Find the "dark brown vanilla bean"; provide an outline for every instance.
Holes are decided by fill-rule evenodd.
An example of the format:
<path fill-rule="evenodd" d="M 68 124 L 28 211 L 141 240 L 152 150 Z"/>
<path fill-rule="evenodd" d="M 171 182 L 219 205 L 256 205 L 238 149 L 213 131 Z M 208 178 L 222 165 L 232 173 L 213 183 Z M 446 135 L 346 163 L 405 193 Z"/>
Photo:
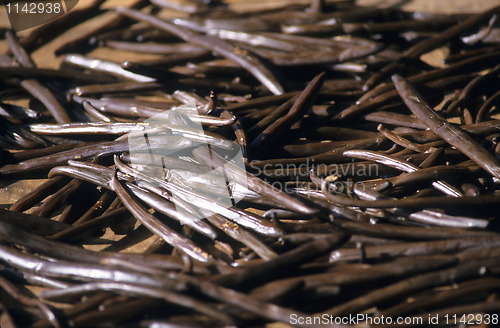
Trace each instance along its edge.
<path fill-rule="evenodd" d="M 111 183 L 112 188 L 118 195 L 124 204 L 134 216 L 144 224 L 147 228 L 161 237 L 168 243 L 175 247 L 179 248 L 200 262 L 211 262 L 212 260 L 211 256 L 207 253 L 203 251 L 197 246 L 185 237 L 183 237 L 162 223 L 139 204 L 135 201 L 127 191 L 120 183 L 115 173 L 112 178 Z"/>
<path fill-rule="evenodd" d="M 483 120 L 483 117 L 488 114 L 488 113 L 494 105 L 499 103 L 500 101 L 500 91 L 497 91 L 486 100 L 477 113 L 475 120 L 476 124 Z"/>
<path fill-rule="evenodd" d="M 436 295 L 430 300 L 427 298 L 420 298 L 412 302 L 411 306 L 406 305 L 403 309 L 402 305 L 398 306 L 394 306 L 384 311 L 384 315 L 390 316 L 407 315 L 414 313 L 417 309 L 424 308 L 428 308 L 435 304 L 443 304 L 458 299 L 467 297 L 476 294 L 492 290 L 496 290 L 500 288 L 500 280 L 496 278 L 486 277 L 460 283 L 460 287 L 453 289 L 455 290 L 441 292 Z"/>
<path fill-rule="evenodd" d="M 106 31 L 123 23 L 124 19 L 119 15 L 113 12 L 108 12 L 103 13 L 99 18 L 98 23 L 99 24 L 95 24 L 85 29 L 78 29 L 78 33 L 74 33 L 55 49 L 54 52 L 56 55 L 60 55 L 74 48 L 78 48 L 78 46 L 87 45 L 92 37 L 97 34 L 101 32 Z M 130 8 L 138 9 L 144 7 L 148 3 L 143 0 L 136 0 L 129 4 Z"/>
<path fill-rule="evenodd" d="M 393 78 L 396 88 L 409 109 L 418 117 L 435 133 L 452 145 L 456 147 L 488 172 L 494 176 L 500 179 L 500 162 L 489 152 L 480 145 L 480 144 L 458 127 L 450 124 L 435 112 L 416 91 L 410 83 L 399 75 L 395 75 Z"/>
<path fill-rule="evenodd" d="M 233 238 L 243 243 L 254 250 L 262 259 L 266 260 L 270 260 L 276 257 L 278 255 L 270 249 L 264 244 L 257 239 L 254 236 L 240 228 L 237 224 L 231 222 L 220 215 L 214 215 L 207 218 L 207 220 Z"/>
<path fill-rule="evenodd" d="M 445 42 L 458 36 L 464 32 L 485 21 L 490 19 L 494 15 L 500 13 L 500 6 L 496 6 L 481 13 L 472 16 L 462 22 L 447 29 L 438 34 L 437 35 L 419 43 L 409 49 L 405 52 L 405 56 L 411 58 L 415 58 L 437 47 Z"/>
<path fill-rule="evenodd" d="M 168 302 L 195 310 L 208 315 L 221 322 L 227 324 L 232 324 L 233 320 L 226 315 L 214 309 L 202 302 L 187 296 L 167 290 L 160 290 L 152 288 L 138 286 L 131 284 L 127 284 L 111 282 L 103 282 L 101 283 L 90 283 L 68 288 L 43 292 L 42 297 L 48 299 L 56 299 L 70 295 L 75 295 L 88 293 L 90 291 L 114 291 L 133 296 L 145 296 L 163 299 Z"/>
<path fill-rule="evenodd" d="M 198 35 L 194 32 L 179 27 L 151 16 L 125 8 L 121 7 L 117 9 L 119 13 L 135 19 L 148 22 L 161 29 L 174 34 L 188 42 L 204 47 L 222 55 L 236 62 L 246 69 L 267 87 L 273 93 L 279 95 L 284 93 L 283 88 L 272 74 L 257 58 L 243 50 L 233 47 L 229 44 L 219 39 L 212 37 Z"/>
<path fill-rule="evenodd" d="M 255 107 L 265 106 L 283 102 L 295 96 L 299 92 L 288 92 L 281 95 L 276 95 L 261 97 L 254 99 L 249 100 L 244 102 L 232 104 L 225 106 L 225 109 L 235 112 L 250 108 Z"/>
<path fill-rule="evenodd" d="M 482 266 L 489 267 L 498 265 L 498 260 L 491 259 L 482 263 L 476 261 L 460 264 L 452 268 L 424 274 L 418 275 L 379 289 L 349 301 L 341 305 L 326 310 L 326 313 L 337 316 L 343 315 L 347 313 L 361 311 L 367 308 L 371 305 L 382 300 L 397 296 L 401 296 L 415 290 L 419 290 L 427 287 L 438 286 L 452 282 L 454 280 L 479 276 L 479 270 Z"/>
<path fill-rule="evenodd" d="M 413 83 L 424 83 L 447 76 L 451 73 L 456 72 L 466 72 L 470 70 L 476 70 L 479 66 L 486 67 L 491 64 L 490 60 L 494 61 L 495 59 L 500 58 L 500 52 L 494 51 L 472 57 L 456 63 L 444 68 L 421 73 L 413 76 L 409 76 L 408 80 Z M 364 110 L 371 109 L 377 106 L 373 106 L 373 100 L 367 101 L 369 98 L 389 97 L 388 92 L 394 88 L 394 84 L 383 84 L 366 93 L 357 103 L 343 111 L 338 116 L 338 118 L 344 118 Z"/>
<path fill-rule="evenodd" d="M 349 269 L 338 266 L 338 270 L 318 274 L 314 274 L 276 280 L 258 287 L 252 291 L 254 295 L 258 293 L 260 294 L 273 289 L 277 286 L 284 283 L 297 282 L 302 282 L 306 289 L 317 287 L 324 285 L 335 285 L 346 286 L 374 281 L 388 277 L 398 277 L 410 273 L 421 273 L 445 267 L 456 263 L 456 258 L 438 255 L 432 256 L 422 256 L 411 258 L 401 258 L 396 261 L 375 265 L 370 265 L 365 267 L 359 268 L 354 267 Z M 359 249 L 358 251 L 358 259 L 359 257 Z"/>
<path fill-rule="evenodd" d="M 182 269 L 182 263 L 180 259 L 163 255 L 161 256 L 155 256 L 145 257 L 132 254 L 97 252 L 89 251 L 76 246 L 66 244 L 45 238 L 33 233 L 28 232 L 4 221 L 0 221 L 0 232 L 2 239 L 20 245 L 38 253 L 43 253 L 49 256 L 64 259 L 70 261 L 77 257 L 80 262 L 89 263 L 96 263 L 110 257 L 114 257 L 122 261 L 131 261 L 139 263 L 145 267 L 152 267 L 162 268 L 170 270 L 178 270 Z M 203 267 L 195 266 L 195 270 L 199 272 L 204 272 L 197 270 Z M 117 217 L 120 218 L 121 214 Z"/>
<path fill-rule="evenodd" d="M 338 233 L 327 237 L 318 239 L 281 255 L 274 259 L 255 267 L 251 266 L 243 270 L 233 274 L 225 275 L 216 278 L 215 282 L 225 286 L 237 286 L 251 281 L 267 279 L 272 275 L 279 275 L 285 267 L 291 268 L 295 266 L 299 263 L 318 256 L 332 248 L 342 244 L 346 241 L 346 235 L 342 233 Z"/>
<path fill-rule="evenodd" d="M 155 82 L 121 82 L 119 83 L 101 84 L 81 86 L 75 88 L 75 94 L 82 97 L 95 95 L 108 94 L 120 93 L 136 91 L 149 91 L 161 89 L 164 87 L 162 84 Z"/>
<path fill-rule="evenodd" d="M 286 110 L 289 110 L 292 105 L 292 104 L 296 102 L 298 96 L 296 96 L 292 98 L 285 102 L 280 106 L 274 110 L 267 116 L 263 118 L 255 125 L 246 132 L 251 133 L 255 130 L 263 129 L 267 127 L 271 124 L 275 122 Z"/>
<path fill-rule="evenodd" d="M 450 27 L 438 34 L 413 46 L 405 51 L 402 58 L 417 58 L 421 55 L 438 47 L 449 40 L 457 37 L 464 32 L 485 21 L 490 19 L 494 15 L 500 13 L 500 6 L 496 6 L 477 15 L 473 15 L 464 21 Z M 366 82 L 364 87 L 367 91 L 384 76 L 392 73 L 397 65 L 397 63 L 392 63 L 383 68 L 380 73 L 375 75 Z"/>
<path fill-rule="evenodd" d="M 58 70 L 37 68 L 33 67 L 0 67 L 0 77 L 12 77 L 35 78 L 40 78 L 44 79 L 49 78 L 55 79 L 56 78 L 66 79 L 70 79 L 82 82 L 89 83 L 113 82 L 117 80 L 106 76 L 98 76 L 92 74 L 83 73 L 72 71 Z"/>
<path fill-rule="evenodd" d="M 315 211 L 307 206 L 299 200 L 285 193 L 244 171 L 235 165 L 226 161 L 218 155 L 208 149 L 198 148 L 193 151 L 196 156 L 208 164 L 220 171 L 223 170 L 222 174 L 230 174 L 230 178 L 245 185 L 248 185 L 249 189 L 266 196 L 277 202 L 282 204 L 292 210 L 306 214 L 313 214 Z"/>
<path fill-rule="evenodd" d="M 386 258 L 419 256 L 423 255 L 440 254 L 463 251 L 469 248 L 475 248 L 485 246 L 484 248 L 491 248 L 498 247 L 497 243 L 500 242 L 494 237 L 489 238 L 481 237 L 471 237 L 473 238 L 456 239 L 440 241 L 432 241 L 376 246 L 367 246 L 364 250 L 366 259 Z M 351 261 L 359 258 L 359 251 L 354 249 L 334 250 L 330 255 L 330 262 L 345 261 Z"/>
<path fill-rule="evenodd" d="M 62 151 L 63 152 L 48 155 L 23 161 L 17 164 L 8 164 L 0 168 L 0 175 L 24 174 L 36 171 L 44 171 L 59 165 L 64 165 L 69 160 L 82 160 L 99 156 L 121 153 L 128 150 L 128 144 L 127 140 L 120 141 L 104 142 L 92 145 L 77 146 L 70 150 Z"/>
<path fill-rule="evenodd" d="M 48 88 L 39 83 L 37 80 L 28 79 L 20 82 L 22 87 L 26 89 L 32 95 L 43 103 L 51 113 L 55 120 L 60 123 L 66 123 L 71 122 L 71 120 L 63 106 L 59 102 Z M 34 68 L 35 64 L 18 42 L 12 32 L 7 32 L 6 36 L 9 42 L 10 49 L 13 51 L 21 65 L 25 67 Z"/>
<path fill-rule="evenodd" d="M 368 110 L 381 106 L 388 104 L 392 101 L 396 99 L 398 95 L 396 90 L 391 90 L 376 96 L 374 99 L 355 104 L 344 110 L 335 116 L 334 119 L 344 119 Z M 470 75 L 458 75 L 456 76 L 449 76 L 441 79 L 426 83 L 426 86 L 433 88 L 448 88 L 453 89 L 453 86 L 457 84 L 462 84 L 470 79 Z M 500 56 L 500 52 L 498 55 Z"/>
<path fill-rule="evenodd" d="M 493 68 L 487 73 L 483 75 L 480 75 L 471 80 L 462 90 L 456 100 L 451 103 L 446 110 L 448 113 L 453 112 L 453 110 L 462 105 L 471 97 L 474 90 L 480 88 L 482 84 L 490 82 L 495 81 L 495 77 L 500 73 L 500 65 Z"/>
<path fill-rule="evenodd" d="M 49 22 L 49 24 L 44 24 L 33 29 L 21 42 L 22 46 L 29 51 L 33 51 L 34 49 L 42 45 L 54 36 L 61 32 L 60 24 L 64 24 L 68 23 L 71 24 L 77 20 L 81 19 L 81 17 L 93 12 L 101 6 L 106 0 L 93 0 L 86 8 L 82 9 L 75 9 L 56 19 Z"/>
<path fill-rule="evenodd" d="M 279 137 L 281 133 L 291 127 L 297 120 L 301 118 L 310 107 L 314 99 L 322 85 L 325 74 L 324 72 L 315 77 L 298 97 L 290 109 L 288 113 L 276 120 L 257 137 L 252 144 L 253 147 L 257 147 L 264 143 L 268 143 Z"/>
<path fill-rule="evenodd" d="M 48 306 L 48 305 L 41 301 L 37 299 L 29 297 L 30 296 L 25 295 L 19 290 L 10 282 L 6 279 L 0 276 L 0 288 L 8 293 L 12 297 L 23 304 L 30 307 L 34 306 L 40 309 L 40 310 L 44 314 L 54 327 L 60 328 L 61 326 L 52 310 Z"/>

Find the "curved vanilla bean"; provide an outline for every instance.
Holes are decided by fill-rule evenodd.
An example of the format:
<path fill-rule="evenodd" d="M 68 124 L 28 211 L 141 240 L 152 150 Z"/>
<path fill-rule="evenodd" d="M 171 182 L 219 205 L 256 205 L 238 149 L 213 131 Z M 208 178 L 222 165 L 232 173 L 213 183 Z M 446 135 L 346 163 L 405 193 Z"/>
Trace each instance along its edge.
<path fill-rule="evenodd" d="M 201 220 L 197 217 L 177 207 L 173 203 L 158 195 L 133 185 L 128 185 L 132 192 L 145 203 L 162 213 L 177 220 L 182 224 L 189 226 L 212 239 L 216 239 L 217 234 L 210 225 Z"/>
<path fill-rule="evenodd" d="M 48 196 L 59 189 L 65 182 L 66 179 L 63 177 L 55 177 L 52 179 L 50 179 L 31 191 L 20 198 L 13 204 L 11 205 L 10 210 L 14 211 L 23 212 L 29 209 Z"/>
<path fill-rule="evenodd" d="M 4 290 L 6 293 L 22 304 L 29 307 L 33 306 L 38 308 L 46 317 L 53 326 L 57 328 L 61 328 L 61 326 L 57 318 L 57 317 L 47 304 L 38 299 L 34 298 L 28 296 L 23 294 L 18 288 L 9 281 L 3 277 L 0 277 L 0 289 Z"/>
<path fill-rule="evenodd" d="M 423 145 L 418 144 L 414 143 L 395 133 L 386 128 L 381 124 L 377 125 L 377 130 L 381 133 L 387 138 L 397 144 L 403 147 L 417 152 L 424 153 L 429 149 Z"/>
<path fill-rule="evenodd" d="M 98 170 L 89 170 L 88 168 L 84 168 L 76 166 L 57 166 L 49 171 L 49 179 L 58 175 L 65 175 L 76 179 L 86 181 L 98 185 L 98 186 L 110 189 L 110 177 L 112 176 L 107 176 Z M 128 176 L 121 176 L 122 179 L 126 179 Z"/>
<path fill-rule="evenodd" d="M 5 246 L 0 246 L 0 260 L 19 270 L 31 272 L 44 276 L 58 278 L 67 278 L 84 281 L 109 281 L 129 283 L 158 288 L 165 288 L 181 290 L 185 287 L 167 275 L 160 277 L 155 277 L 142 273 L 110 268 L 102 265 L 94 264 L 85 264 L 62 261 L 49 261 L 32 255 L 26 254 Z"/>
<path fill-rule="evenodd" d="M 78 180 L 72 180 L 50 196 L 38 207 L 32 212 L 35 215 L 49 218 L 60 208 L 68 202 L 78 190 L 81 190 L 82 182 Z"/>
<path fill-rule="evenodd" d="M 125 165 L 115 158 L 115 165 L 123 172 L 130 175 L 145 181 L 155 186 L 160 186 L 177 197 L 171 198 L 173 202 L 178 197 L 200 208 L 211 212 L 215 211 L 243 226 L 265 235 L 276 237 L 281 236 L 282 232 L 275 224 L 260 217 L 252 213 L 241 210 L 235 207 L 228 207 L 219 203 L 207 195 L 196 192 L 184 186 L 178 185 L 156 177 L 147 175 Z"/>
<path fill-rule="evenodd" d="M 117 11 L 121 14 L 134 19 L 147 22 L 158 28 L 178 36 L 186 41 L 213 51 L 229 59 L 234 61 L 247 70 L 253 75 L 274 94 L 279 95 L 283 94 L 284 90 L 272 73 L 255 57 L 247 52 L 231 45 L 220 39 L 207 35 L 203 36 L 184 28 L 180 27 L 146 14 L 120 6 Z"/>
<path fill-rule="evenodd" d="M 75 146 L 74 149 L 68 150 L 53 154 L 26 160 L 16 164 L 8 164 L 0 168 L 0 175 L 24 174 L 39 171 L 47 170 L 60 165 L 65 165 L 68 160 L 83 160 L 97 156 L 101 156 L 113 154 L 117 154 L 128 151 L 129 146 L 127 140 L 122 140 L 120 141 L 103 142 L 95 144 L 79 146 Z"/>
<path fill-rule="evenodd" d="M 250 248 L 264 260 L 268 261 L 272 259 L 278 257 L 276 253 L 268 247 L 265 244 L 250 233 L 240 228 L 236 223 L 232 222 L 220 215 L 216 214 L 207 217 L 207 220 L 218 228 L 225 232 L 227 235 L 244 244 Z"/>
<path fill-rule="evenodd" d="M 82 105 L 82 106 L 87 113 L 90 117 L 92 119 L 96 121 L 109 122 L 116 122 L 116 120 L 100 111 L 89 103 L 90 102 L 84 101 L 83 100 Z"/>
<path fill-rule="evenodd" d="M 398 99 L 398 92 L 392 88 L 375 96 L 371 99 L 360 102 L 350 106 L 334 116 L 333 119 L 344 119 L 369 110 L 378 108 L 387 104 L 394 100 Z M 462 85 L 469 81 L 471 74 L 459 74 L 455 75 L 447 75 L 439 79 L 428 82 L 418 82 L 427 87 L 437 89 L 455 89 L 457 84 Z M 442 76 L 444 72 L 452 69 L 448 68 L 435 71 L 433 71 Z M 418 77 L 424 76 L 423 72 L 420 76 L 414 76 L 413 80 L 417 80 Z M 429 78 L 431 72 L 424 77 Z M 500 51 L 497 56 L 500 58 Z M 380 89 L 385 89 L 384 87 Z"/>
<path fill-rule="evenodd" d="M 179 258 L 165 255 L 142 256 L 142 255 L 120 253 L 100 252 L 89 251 L 79 247 L 48 239 L 36 234 L 25 231 L 21 225 L 9 223 L 5 220 L 0 220 L 0 235 L 2 239 L 41 254 L 66 260 L 71 261 L 78 257 L 79 262 L 90 263 L 98 263 L 110 258 L 115 258 L 121 261 L 128 261 L 133 262 L 146 268 L 152 267 L 167 270 L 182 270 L 182 262 Z M 115 218 L 105 219 L 109 221 L 111 219 L 115 220 L 123 217 L 123 210 L 118 210 L 108 216 L 117 215 Z M 195 265 L 194 270 L 199 273 L 207 272 L 201 265 Z M 65 224 L 60 223 L 56 233 L 64 231 L 60 227 L 69 227 Z M 22 219 L 26 220 L 26 214 L 16 213 L 21 215 L 16 220 Z M 41 231 L 54 232 L 55 228 L 50 228 L 50 231 L 44 227 Z M 103 221 L 102 217 L 93 219 L 96 224 L 99 220 Z M 11 213 L 4 214 L 3 218 L 9 217 Z M 43 223 L 36 223 L 40 225 Z M 68 228 L 66 230 L 72 229 Z"/>
<path fill-rule="evenodd" d="M 64 61 L 65 63 L 74 65 L 78 67 L 91 68 L 96 71 L 105 73 L 124 79 L 131 80 L 137 82 L 155 82 L 156 79 L 141 75 L 130 72 L 122 68 L 120 64 L 113 62 L 100 59 L 87 57 L 77 54 L 70 54 L 65 56 Z"/>
<path fill-rule="evenodd" d="M 134 123 L 112 122 L 90 122 L 82 123 L 55 124 L 34 124 L 28 125 L 29 130 L 44 135 L 64 135 L 68 134 L 75 135 L 81 134 L 85 135 L 100 134 L 112 134 L 110 135 L 119 134 L 117 135 L 133 132 L 142 132 L 149 125 L 146 123 Z"/>
<path fill-rule="evenodd" d="M 349 264 L 342 264 L 338 263 L 331 272 L 304 275 L 295 277 L 279 279 L 265 284 L 254 289 L 251 294 L 264 294 L 269 291 L 284 283 L 301 282 L 305 290 L 327 285 L 351 286 L 375 281 L 382 279 L 403 277 L 409 274 L 425 273 L 437 269 L 448 267 L 456 263 L 457 259 L 451 256 L 439 255 L 433 255 L 431 256 L 418 256 L 406 258 L 402 257 L 388 263 L 384 263 L 372 265 L 363 265 L 363 267 L 355 267 L 349 268 Z M 360 252 L 357 248 L 357 260 L 360 256 Z"/>
<path fill-rule="evenodd" d="M 15 227 L 20 230 L 25 230 L 35 232 L 46 235 L 57 233 L 66 229 L 69 227 L 67 224 L 60 222 L 37 216 L 31 214 L 21 213 L 12 210 L 0 209 L 0 227 L 3 227 L 4 224 L 8 225 L 12 230 Z"/>
<path fill-rule="evenodd" d="M 349 313 L 357 313 L 386 300 L 396 297 L 408 295 L 409 293 L 421 290 L 425 288 L 433 287 L 451 283 L 457 280 L 478 277 L 480 276 L 480 268 L 484 267 L 487 268 L 495 266 L 499 264 L 499 259 L 491 259 L 484 261 L 473 261 L 457 265 L 451 268 L 423 274 L 418 275 L 375 290 L 327 310 L 324 312 L 336 316 L 340 316 Z"/>
<path fill-rule="evenodd" d="M 228 162 L 217 154 L 207 148 L 201 147 L 192 151 L 194 155 L 208 165 L 217 169 L 222 174 L 227 175 L 229 179 L 243 185 L 248 185 L 248 189 L 252 190 L 262 195 L 266 196 L 291 210 L 306 214 L 313 214 L 315 211 L 298 199 L 291 196 L 271 185 L 245 171 L 239 167 L 230 162 Z"/>
<path fill-rule="evenodd" d="M 497 91 L 486 100 L 483 104 L 479 110 L 476 115 L 475 122 L 478 123 L 482 120 L 485 115 L 490 111 L 493 106 L 499 103 L 500 103 L 500 91 Z"/>
<path fill-rule="evenodd" d="M 20 81 L 22 87 L 34 97 L 41 101 L 58 123 L 68 123 L 72 121 L 66 112 L 65 108 L 61 105 L 57 99 L 48 88 L 44 86 L 36 80 L 30 79 Z M 16 56 L 22 66 L 32 68 L 36 67 L 34 63 L 26 52 L 19 43 L 12 32 L 8 31 L 6 35 L 10 48 Z"/>
<path fill-rule="evenodd" d="M 274 95 L 254 98 L 243 102 L 231 104 L 224 106 L 224 109 L 228 110 L 232 112 L 236 112 L 251 108 L 266 106 L 275 104 L 279 104 L 290 99 L 299 93 L 297 90 L 292 92 L 288 92 L 281 95 Z"/>
<path fill-rule="evenodd" d="M 76 87 L 74 91 L 75 95 L 80 96 L 84 96 L 97 95 L 119 93 L 141 91 L 149 91 L 156 90 L 164 88 L 164 85 L 156 82 L 117 82 L 119 83 L 97 84 L 81 86 Z M 96 107 L 100 106 L 94 105 Z"/>
<path fill-rule="evenodd" d="M 463 282 L 454 287 L 453 289 L 436 293 L 431 297 L 416 297 L 410 304 L 406 303 L 399 304 L 384 310 L 382 314 L 390 317 L 405 316 L 412 314 L 423 308 L 428 309 L 434 306 L 441 307 L 438 305 L 445 304 L 476 295 L 480 294 L 483 292 L 488 292 L 500 289 L 500 279 L 491 277 L 484 277 L 476 279 Z"/>
<path fill-rule="evenodd" d="M 495 236 L 489 237 L 469 237 L 446 240 L 428 241 L 397 244 L 374 246 L 366 246 L 363 248 L 365 259 L 369 260 L 380 259 L 386 259 L 400 257 L 407 257 L 427 255 L 455 253 L 469 249 L 478 248 L 484 249 L 498 247 L 500 244 L 500 240 Z M 329 260 L 332 263 L 337 262 L 359 260 L 359 249 L 342 249 L 331 252 Z"/>
<path fill-rule="evenodd" d="M 269 303 L 263 302 L 254 297 L 245 294 L 236 290 L 223 287 L 209 281 L 186 276 L 178 278 L 194 287 L 203 294 L 210 297 L 239 308 L 244 309 L 261 317 L 276 321 L 276 320 L 284 323 L 289 324 L 291 316 L 295 315 L 304 316 L 306 315 L 296 310 L 291 310 Z M 319 328 L 325 325 L 313 324 L 302 324 L 298 323 L 293 326 L 301 328 Z"/>
<path fill-rule="evenodd" d="M 253 126 L 247 130 L 247 134 L 251 134 L 253 131 L 266 128 L 278 119 L 285 111 L 290 110 L 291 106 L 297 101 L 298 95 L 291 98 L 275 109 L 268 115 L 263 118 Z"/>
<path fill-rule="evenodd" d="M 49 79 L 57 79 L 55 78 L 73 80 L 85 83 L 103 83 L 107 82 L 109 83 L 117 80 L 114 78 L 110 78 L 104 75 L 100 76 L 96 74 L 83 73 L 75 71 L 58 70 L 52 69 L 32 67 L 0 67 L 0 75 L 2 78 L 13 77 L 27 78 L 32 79 L 32 78 Z"/>
<path fill-rule="evenodd" d="M 311 107 L 313 102 L 323 83 L 325 76 L 324 72 L 318 75 L 310 82 L 299 96 L 290 109 L 288 113 L 278 119 L 263 131 L 252 143 L 252 147 L 258 147 L 263 144 L 271 142 L 282 135 L 282 133 L 290 128 L 296 121 L 300 120 L 307 111 Z"/>
<path fill-rule="evenodd" d="M 482 86 L 487 83 L 493 83 L 497 78 L 500 71 L 500 65 L 497 65 L 485 74 L 479 75 L 470 81 L 461 91 L 457 98 L 450 104 L 446 110 L 447 113 L 453 113 L 455 109 L 462 105 L 466 101 L 470 99 L 473 92 L 478 89 Z"/>
<path fill-rule="evenodd" d="M 119 181 L 115 172 L 112 177 L 110 185 L 120 198 L 129 211 L 142 223 L 151 231 L 159 236 L 172 246 L 181 250 L 195 259 L 201 262 L 210 263 L 214 261 L 210 254 L 203 251 L 195 244 L 190 240 L 185 237 L 180 235 L 175 231 L 164 224 L 150 213 L 132 198 L 125 188 Z"/>
<path fill-rule="evenodd" d="M 365 160 L 370 160 L 387 165 L 406 172 L 415 172 L 419 170 L 419 168 L 411 163 L 396 159 L 390 156 L 371 151 L 350 150 L 343 152 L 344 156 L 357 158 Z M 431 183 L 435 188 L 453 197 L 460 197 L 462 196 L 461 192 L 446 182 L 438 180 L 438 181 Z"/>
<path fill-rule="evenodd" d="M 402 58 L 409 59 L 415 59 L 421 56 L 421 55 L 438 47 L 442 44 L 450 40 L 459 36 L 464 32 L 489 19 L 494 15 L 500 14 L 500 6 L 496 6 L 476 15 L 473 15 L 461 22 L 448 28 L 441 32 L 423 41 L 416 44 L 404 52 Z M 396 62 L 387 65 L 381 69 L 381 74 L 375 75 L 366 82 L 364 88 L 366 91 L 374 85 L 383 77 L 393 72 L 398 63 Z"/>
<path fill-rule="evenodd" d="M 482 68 L 484 69 L 496 64 L 500 56 L 500 51 L 496 51 L 488 52 L 453 64 L 446 67 L 424 72 L 408 77 L 408 80 L 412 83 L 419 84 L 436 85 L 436 79 L 446 81 L 450 74 L 462 74 Z M 394 89 L 394 83 L 382 84 L 368 92 L 363 96 L 353 105 L 347 108 L 337 115 L 336 118 L 345 118 L 360 112 L 376 108 L 381 105 L 385 104 L 389 100 L 394 99 L 393 95 L 390 91 Z"/>
<path fill-rule="evenodd" d="M 103 112 L 128 117 L 137 118 L 146 117 L 146 118 L 163 113 L 165 110 L 170 108 L 171 104 L 167 103 L 160 107 L 160 105 L 153 106 L 152 104 L 143 104 L 139 102 L 135 102 L 135 104 L 133 99 L 107 98 L 98 99 L 85 97 L 73 96 L 72 100 L 83 105 L 84 102 L 88 102 L 94 107 Z M 105 85 L 100 88 L 106 88 L 106 85 Z M 127 91 L 129 90 L 122 90 L 119 92 Z"/>
<path fill-rule="evenodd" d="M 185 295 L 164 289 L 157 289 L 128 283 L 110 282 L 94 282 L 60 289 L 46 290 L 41 293 L 41 297 L 50 300 L 55 300 L 66 297 L 84 295 L 89 292 L 100 291 L 111 291 L 126 295 L 135 296 L 143 296 L 162 299 L 168 303 L 184 307 L 205 314 L 210 317 L 215 319 L 220 322 L 229 325 L 234 324 L 234 320 L 229 316 L 221 312 L 216 310 L 204 302 Z"/>
<path fill-rule="evenodd" d="M 425 123 L 433 132 L 458 149 L 495 177 L 500 178 L 500 162 L 488 151 L 479 143 L 458 127 L 449 123 L 432 109 L 418 93 L 408 81 L 399 75 L 393 75 L 393 80 L 396 88 L 401 97 L 411 111 Z"/>
<path fill-rule="evenodd" d="M 7 31 L 5 35 L 6 38 L 8 42 L 10 49 L 16 58 L 17 60 L 21 65 L 21 66 L 26 67 L 32 68 L 36 67 L 35 63 L 17 40 L 13 32 L 11 31 Z"/>
<path fill-rule="evenodd" d="M 171 43 L 167 44 L 163 43 L 143 43 L 108 40 L 103 42 L 105 46 L 116 49 L 136 52 L 154 54 L 162 54 L 164 55 L 171 54 L 187 53 L 191 54 L 196 53 L 200 53 L 206 54 L 207 50 L 203 47 L 198 46 L 187 43 Z"/>
<path fill-rule="evenodd" d="M 247 133 L 244 129 L 239 119 L 235 116 L 229 110 L 224 110 L 221 114 L 221 118 L 230 120 L 235 119 L 231 125 L 232 130 L 236 137 L 236 141 L 240 147 L 241 152 L 243 157 L 244 164 L 247 165 L 248 163 L 248 152 Z"/>
<path fill-rule="evenodd" d="M 459 206 L 480 206 L 498 204 L 500 197 L 491 195 L 475 196 L 449 197 L 443 197 L 439 196 L 435 197 L 418 197 L 398 199 L 385 199 L 370 201 L 354 199 L 329 193 L 325 186 L 324 192 L 329 200 L 337 204 L 341 205 L 362 207 L 371 208 L 428 208 L 451 208 Z"/>
<path fill-rule="evenodd" d="M 380 123 L 393 125 L 414 128 L 426 130 L 427 126 L 418 119 L 412 116 L 402 114 L 393 112 L 377 111 L 375 112 L 369 113 L 363 116 L 364 120 Z"/>
<path fill-rule="evenodd" d="M 234 273 L 219 276 L 213 281 L 224 286 L 239 286 L 253 282 L 267 280 L 272 276 L 278 276 L 286 274 L 286 268 L 290 269 L 300 264 L 315 258 L 327 251 L 342 244 L 347 241 L 348 236 L 341 232 L 330 234 L 324 238 L 320 238 L 306 244 L 298 246 L 298 247 L 280 255 L 274 259 L 254 266 L 250 266 Z"/>

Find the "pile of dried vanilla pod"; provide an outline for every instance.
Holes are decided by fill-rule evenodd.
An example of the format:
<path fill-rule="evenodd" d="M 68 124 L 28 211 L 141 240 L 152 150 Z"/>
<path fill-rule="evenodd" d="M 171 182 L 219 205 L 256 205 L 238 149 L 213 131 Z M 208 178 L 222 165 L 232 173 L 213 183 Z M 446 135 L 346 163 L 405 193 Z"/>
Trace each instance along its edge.
<path fill-rule="evenodd" d="M 0 209 L 0 323 L 2 327 L 341 327 L 497 326 L 500 312 L 500 118 L 500 6 L 479 13 L 446 15 L 403 11 L 398 4 L 368 7 L 349 0 L 255 2 L 253 7 L 230 1 L 172 0 L 128 1 L 126 7 L 110 7 L 105 0 L 92 0 L 57 19 L 23 33 L 5 32 L 6 49 L 0 57 L 0 179 L 6 196 L 10 185 L 31 186 L 30 181 L 43 181 Z M 36 55 L 48 52 L 57 62 L 45 62 Z"/>

